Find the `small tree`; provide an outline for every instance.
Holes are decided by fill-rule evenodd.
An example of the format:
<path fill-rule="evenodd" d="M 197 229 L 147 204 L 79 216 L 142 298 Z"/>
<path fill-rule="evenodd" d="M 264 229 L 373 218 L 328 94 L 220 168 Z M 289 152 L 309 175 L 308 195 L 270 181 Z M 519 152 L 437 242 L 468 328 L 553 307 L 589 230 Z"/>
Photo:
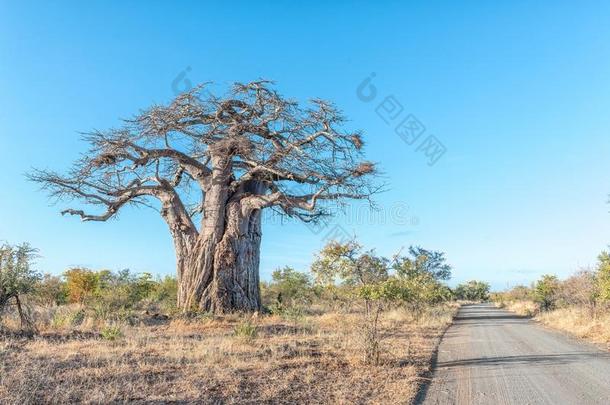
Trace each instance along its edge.
<path fill-rule="evenodd" d="M 441 281 L 449 279 L 451 275 L 451 266 L 447 263 L 443 252 L 427 250 L 420 247 L 415 247 L 411 246 L 408 250 L 408 256 L 397 256 L 392 266 L 400 286 L 400 298 L 415 315 L 419 316 L 425 306 L 437 303 L 450 298 L 451 292 Z"/>
<path fill-rule="evenodd" d="M 31 326 L 31 323 L 26 314 L 23 307 L 21 297 L 25 294 L 32 292 L 35 288 L 36 284 L 42 276 L 32 268 L 33 261 L 36 256 L 37 251 L 28 244 L 24 243 L 16 246 L 5 244 L 0 247 L 0 315 L 12 299 L 17 307 L 22 326 Z"/>
<path fill-rule="evenodd" d="M 92 297 L 98 291 L 100 284 L 100 279 L 104 282 L 110 274 L 110 272 L 105 273 L 97 273 L 91 270 L 84 268 L 73 268 L 64 272 L 64 276 L 66 280 L 66 287 L 69 301 L 75 303 L 84 304 L 86 300 Z"/>
<path fill-rule="evenodd" d="M 356 289 L 377 284 L 388 279 L 388 260 L 375 255 L 374 250 L 364 251 L 362 246 L 356 240 L 352 240 L 345 243 L 331 242 L 326 245 L 317 256 L 312 265 L 311 270 L 315 277 L 318 284 L 325 285 L 332 285 L 338 282 L 346 286 L 351 287 Z M 371 312 L 371 301 L 365 298 L 365 307 L 367 315 Z"/>
<path fill-rule="evenodd" d="M 560 286 L 558 278 L 554 275 L 544 275 L 535 283 L 533 293 L 534 299 L 539 305 L 541 310 L 545 310 L 545 311 L 554 309 L 557 299 Z"/>
<path fill-rule="evenodd" d="M 275 301 L 275 305 L 279 310 L 283 309 L 285 305 L 292 306 L 298 303 L 302 303 L 308 300 L 311 294 L 312 284 L 311 277 L 305 273 L 299 272 L 288 266 L 275 270 L 272 274 L 272 280 L 268 287 L 270 293 L 274 295 Z"/>
<path fill-rule="evenodd" d="M 447 263 L 443 252 L 427 250 L 420 247 L 411 246 L 408 251 L 410 255 L 402 257 L 397 257 L 393 267 L 397 275 L 408 278 L 423 274 L 427 274 L 437 280 L 448 280 L 451 276 L 451 266 Z"/>
<path fill-rule="evenodd" d="M 379 360 L 379 319 L 383 306 L 384 301 L 397 295 L 393 285 L 386 284 L 389 278 L 388 273 L 388 263 L 387 259 L 377 256 L 373 250 L 364 251 L 362 246 L 355 239 L 345 243 L 331 242 L 325 246 L 315 259 L 311 268 L 317 283 L 325 285 L 332 285 L 338 282 L 353 289 L 355 296 L 364 301 L 365 316 L 364 327 L 364 362 L 377 364 Z"/>
<path fill-rule="evenodd" d="M 465 300 L 474 301 L 487 301 L 489 298 L 490 285 L 485 282 L 474 280 L 472 280 L 466 283 L 459 284 L 454 291 L 456 298 Z"/>

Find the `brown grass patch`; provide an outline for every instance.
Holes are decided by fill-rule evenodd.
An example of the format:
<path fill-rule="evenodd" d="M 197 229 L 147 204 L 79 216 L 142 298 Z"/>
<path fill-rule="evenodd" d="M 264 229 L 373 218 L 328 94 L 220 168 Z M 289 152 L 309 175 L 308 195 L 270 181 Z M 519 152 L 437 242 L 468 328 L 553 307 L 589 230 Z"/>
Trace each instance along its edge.
<path fill-rule="evenodd" d="M 600 344 L 606 344 L 610 349 L 610 312 L 606 311 L 595 311 L 588 308 L 576 307 L 568 307 L 546 312 L 541 312 L 534 318 L 547 326 L 570 333 L 578 337 Z"/>
<path fill-rule="evenodd" d="M 252 320 L 258 331 L 252 339 L 242 339 L 235 335 L 235 326 L 244 320 L 237 315 L 214 319 L 202 319 L 195 322 L 177 321 L 156 326 L 120 327 L 123 336 L 114 341 L 105 340 L 95 331 L 48 330 L 32 339 L 13 335 L 0 336 L 0 402 L 25 404 L 46 402 L 63 403 L 155 402 L 216 403 L 410 403 L 415 396 L 421 375 L 428 369 L 431 356 L 441 333 L 451 321 L 456 306 L 444 306 L 427 310 L 421 317 L 415 317 L 401 309 L 386 313 L 382 320 L 381 363 L 375 366 L 363 364 L 360 337 L 361 314 L 327 314 L 306 317 L 297 323 L 285 321 L 277 316 L 261 316 Z"/>
<path fill-rule="evenodd" d="M 549 327 L 569 333 L 575 336 L 589 341 L 594 343 L 607 345 L 610 350 L 610 312 L 607 308 L 601 307 L 597 308 L 591 307 L 570 306 L 549 311 L 539 311 L 538 306 L 532 301 L 511 301 L 498 305 L 520 315 L 531 316 L 537 321 Z"/>

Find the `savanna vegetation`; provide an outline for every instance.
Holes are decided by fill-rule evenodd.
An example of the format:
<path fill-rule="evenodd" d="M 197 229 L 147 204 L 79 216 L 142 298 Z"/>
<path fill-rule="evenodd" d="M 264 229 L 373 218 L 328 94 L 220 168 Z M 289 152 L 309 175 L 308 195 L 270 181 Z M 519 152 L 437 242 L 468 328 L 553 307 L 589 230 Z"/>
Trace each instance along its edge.
<path fill-rule="evenodd" d="M 261 283 L 262 311 L 218 314 L 200 310 L 185 312 L 177 305 L 179 288 L 176 278 L 133 273 L 128 270 L 115 271 L 71 268 L 58 275 L 42 274 L 35 269 L 36 251 L 27 245 L 2 247 L 0 258 L 0 360 L 0 397 L 11 403 L 57 402 L 172 401 L 216 403 L 368 402 L 379 403 L 408 403 L 412 401 L 429 368 L 435 346 L 457 309 L 456 298 L 481 299 L 463 291 L 478 291 L 479 285 L 469 283 L 453 291 L 445 284 L 452 273 L 443 253 L 414 247 L 387 258 L 351 239 L 344 243 L 330 242 L 315 255 L 311 268 L 303 272 L 287 267 L 274 270 L 270 280 Z"/>
<path fill-rule="evenodd" d="M 79 200 L 90 207 L 86 210 L 66 207 L 61 213 L 78 216 L 84 221 L 106 221 L 117 216 L 127 206 L 141 206 L 155 209 L 167 224 L 172 237 L 176 256 L 177 306 L 185 313 L 194 310 L 222 313 L 238 310 L 257 311 L 261 309 L 259 270 L 263 210 L 271 210 L 280 215 L 310 222 L 328 214 L 328 203 L 352 199 L 368 199 L 383 187 L 374 181 L 376 166 L 363 158 L 364 142 L 359 132 L 345 129 L 346 119 L 332 103 L 316 98 L 306 106 L 280 95 L 269 81 L 262 80 L 245 84 L 235 83 L 227 94 L 213 96 L 203 84 L 178 96 L 169 104 L 152 106 L 126 121 L 121 128 L 87 133 L 84 137 L 90 148 L 67 174 L 46 170 L 35 170 L 28 176 L 59 201 Z"/>
<path fill-rule="evenodd" d="M 500 306 L 507 308 L 525 316 L 531 316 L 544 324 L 573 334 L 597 343 L 610 344 L 610 255 L 606 252 L 602 252 L 598 257 L 597 265 L 592 269 L 581 270 L 563 280 L 552 274 L 547 274 L 542 276 L 530 286 L 517 286 L 505 292 L 492 294 L 493 300 Z"/>
<path fill-rule="evenodd" d="M 66 269 L 60 274 L 44 274 L 35 268 L 36 250 L 26 244 L 0 247 L 0 398 L 8 403 L 73 402 L 106 403 L 132 401 L 216 403 L 410 403 L 429 368 L 435 346 L 459 305 L 454 300 L 486 300 L 489 286 L 473 280 L 452 291 L 447 285 L 452 270 L 443 253 L 414 246 L 387 258 L 353 240 L 327 243 L 304 272 L 288 267 L 276 269 L 269 280 L 260 282 L 259 269 L 263 209 L 310 223 L 330 214 L 329 203 L 344 204 L 346 199 L 369 199 L 384 187 L 377 183 L 377 167 L 364 158 L 361 133 L 345 129 L 346 119 L 332 103 L 314 99 L 307 106 L 281 96 L 267 80 L 243 84 L 237 83 L 225 95 L 211 95 L 204 84 L 179 95 L 169 104 L 152 106 L 126 121 L 118 128 L 84 134 L 89 150 L 66 173 L 34 169 L 27 177 L 40 185 L 54 200 L 71 204 L 61 212 L 88 221 L 108 221 L 131 205 L 155 209 L 167 224 L 176 255 L 176 276 L 155 277 L 151 274 L 78 267 Z"/>

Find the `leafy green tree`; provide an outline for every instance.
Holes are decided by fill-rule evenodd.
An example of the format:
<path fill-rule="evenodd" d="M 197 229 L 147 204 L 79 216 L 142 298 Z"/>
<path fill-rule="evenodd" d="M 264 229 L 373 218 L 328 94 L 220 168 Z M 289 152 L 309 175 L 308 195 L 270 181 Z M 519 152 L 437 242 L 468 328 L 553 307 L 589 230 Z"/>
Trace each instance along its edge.
<path fill-rule="evenodd" d="M 276 308 L 280 310 L 287 306 L 293 307 L 299 303 L 303 303 L 309 300 L 312 294 L 312 281 L 310 276 L 305 273 L 299 272 L 288 266 L 275 270 L 272 274 L 272 280 L 268 287 L 269 293 L 274 296 Z"/>
<path fill-rule="evenodd" d="M 333 241 L 327 244 L 316 257 L 312 265 L 311 270 L 315 277 L 316 283 L 320 285 L 331 286 L 338 282 L 347 287 L 351 287 L 356 295 L 364 300 L 366 315 L 370 316 L 373 309 L 373 302 L 378 303 L 375 310 L 378 314 L 381 309 L 381 298 L 391 298 L 380 295 L 383 290 L 379 285 L 389 279 L 388 266 L 388 260 L 375 254 L 374 250 L 365 250 L 355 239 L 344 243 Z"/>
<path fill-rule="evenodd" d="M 413 277 L 422 274 L 427 274 L 437 280 L 450 280 L 452 267 L 446 263 L 445 255 L 443 252 L 427 250 L 420 247 L 411 246 L 408 251 L 410 255 L 402 257 L 398 257 L 394 263 L 393 268 L 398 275 L 402 277 Z"/>
<path fill-rule="evenodd" d="M 555 308 L 558 294 L 560 287 L 560 283 L 556 275 L 543 275 L 540 280 L 537 281 L 534 286 L 533 293 L 534 301 L 538 303 L 541 310 L 551 310 Z"/>
<path fill-rule="evenodd" d="M 486 301 L 489 299 L 490 285 L 485 282 L 474 280 L 472 280 L 465 283 L 460 284 L 456 287 L 454 291 L 454 295 L 459 299 L 467 300 L 472 301 Z"/>
<path fill-rule="evenodd" d="M 388 279 L 388 260 L 375 255 L 374 250 L 364 251 L 363 246 L 354 240 L 344 243 L 340 243 L 335 241 L 328 243 L 316 257 L 311 268 L 317 283 L 325 285 L 333 284 L 339 282 L 349 286 L 364 286 L 377 283 Z"/>
<path fill-rule="evenodd" d="M 334 285 L 337 281 L 353 290 L 354 296 L 364 301 L 363 343 L 364 351 L 364 361 L 368 363 L 378 363 L 380 354 L 379 343 L 380 339 L 378 326 L 380 314 L 385 302 L 395 297 L 396 292 L 392 284 L 387 284 L 389 279 L 387 259 L 377 256 L 373 250 L 365 251 L 357 241 L 353 240 L 345 243 L 331 242 L 325 246 L 317 256 L 311 268 L 317 283 L 324 285 Z"/>
<path fill-rule="evenodd" d="M 20 296 L 34 291 L 36 284 L 41 278 L 40 273 L 33 269 L 33 261 L 36 257 L 37 251 L 28 244 L 25 243 L 15 246 L 7 244 L 0 246 L 0 313 L 4 310 L 10 300 L 14 300 L 18 310 L 22 326 L 24 326 L 29 322 L 23 309 Z"/>

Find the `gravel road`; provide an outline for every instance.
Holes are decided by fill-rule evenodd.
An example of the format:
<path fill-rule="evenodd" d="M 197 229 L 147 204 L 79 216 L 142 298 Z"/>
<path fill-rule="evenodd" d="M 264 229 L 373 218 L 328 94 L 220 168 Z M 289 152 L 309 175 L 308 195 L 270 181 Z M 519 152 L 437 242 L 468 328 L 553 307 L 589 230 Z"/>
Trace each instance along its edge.
<path fill-rule="evenodd" d="M 423 388 L 418 398 L 418 403 L 429 404 L 567 404 L 610 404 L 610 354 L 595 347 L 542 327 L 534 322 L 488 304 L 462 306 L 454 323 L 446 332 L 439 347 L 431 384 Z"/>

